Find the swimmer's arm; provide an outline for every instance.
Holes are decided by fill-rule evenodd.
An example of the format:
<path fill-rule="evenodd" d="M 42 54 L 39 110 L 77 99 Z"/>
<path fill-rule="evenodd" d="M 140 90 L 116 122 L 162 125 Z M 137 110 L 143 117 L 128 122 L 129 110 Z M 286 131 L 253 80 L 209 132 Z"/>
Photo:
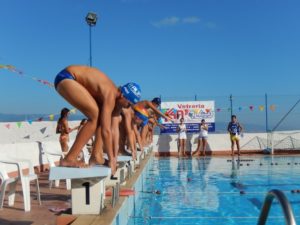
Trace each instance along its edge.
<path fill-rule="evenodd" d="M 154 117 L 152 118 L 154 122 L 153 124 L 156 126 L 160 127 L 162 129 L 166 129 L 166 127 L 159 123 L 159 121 Z M 151 122 L 150 119 L 149 121 Z"/>
<path fill-rule="evenodd" d="M 121 116 L 114 116 L 116 117 L 112 117 L 112 135 L 113 149 L 114 155 L 117 156 L 119 148 L 119 140 L 120 134 L 119 129 L 119 125 L 121 121 Z"/>
<path fill-rule="evenodd" d="M 166 119 L 166 120 L 174 122 L 173 121 L 170 117 L 169 117 L 165 115 L 160 111 L 149 101 L 146 102 L 146 103 L 148 107 L 149 107 L 157 114 L 161 116 Z"/>
<path fill-rule="evenodd" d="M 126 113 L 124 113 L 125 125 L 125 127 L 128 139 L 129 139 L 129 146 L 131 150 L 132 151 L 136 150 L 135 147 L 134 138 L 133 140 L 132 126 L 131 124 L 132 118 L 128 112 Z"/>
<path fill-rule="evenodd" d="M 228 132 L 231 133 L 230 124 L 229 122 L 227 129 Z"/>
<path fill-rule="evenodd" d="M 106 97 L 103 102 L 102 106 L 101 115 L 100 113 L 101 118 L 100 119 L 101 135 L 103 139 L 103 146 L 104 150 L 109 154 L 107 155 L 113 154 L 112 134 L 111 132 L 112 114 L 113 110 L 115 106 L 115 100 L 112 95 L 111 97 Z"/>
<path fill-rule="evenodd" d="M 75 130 L 79 130 L 80 125 L 77 126 L 73 128 L 69 128 L 69 133 Z"/>
<path fill-rule="evenodd" d="M 243 128 L 240 124 L 239 122 L 239 126 L 240 132 L 241 134 L 243 130 Z"/>
<path fill-rule="evenodd" d="M 140 133 L 137 128 L 137 125 L 133 125 L 133 127 L 134 133 L 137 139 L 137 141 L 141 149 L 142 150 L 143 150 L 143 146 Z"/>

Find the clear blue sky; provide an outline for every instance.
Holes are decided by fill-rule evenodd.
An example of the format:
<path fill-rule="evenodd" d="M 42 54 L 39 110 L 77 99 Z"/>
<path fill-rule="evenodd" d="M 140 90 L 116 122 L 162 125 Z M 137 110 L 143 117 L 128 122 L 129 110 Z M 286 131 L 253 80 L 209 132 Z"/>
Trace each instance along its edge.
<path fill-rule="evenodd" d="M 300 80 L 300 1 L 296 0 L 94 0 L 0 0 L 0 19 L 1 23 L 0 44 L 0 64 L 11 64 L 22 70 L 27 74 L 53 82 L 54 75 L 69 64 L 89 64 L 89 30 L 85 20 L 86 12 L 93 11 L 101 17 L 92 32 L 93 42 L 93 65 L 106 73 L 118 85 L 131 81 L 141 84 L 143 96 L 151 98 L 156 95 L 169 96 L 211 96 L 215 96 L 242 95 L 285 94 L 298 95 Z M 0 113 L 52 113 L 59 112 L 61 108 L 67 105 L 55 90 L 30 79 L 24 78 L 5 70 L 0 70 L 0 98 L 1 108 Z"/>

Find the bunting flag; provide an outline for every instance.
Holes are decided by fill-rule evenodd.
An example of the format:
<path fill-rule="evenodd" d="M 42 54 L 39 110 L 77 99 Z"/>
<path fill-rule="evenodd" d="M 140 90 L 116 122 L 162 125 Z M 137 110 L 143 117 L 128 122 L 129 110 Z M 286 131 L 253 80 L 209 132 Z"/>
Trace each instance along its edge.
<path fill-rule="evenodd" d="M 24 139 L 30 139 L 30 135 L 28 135 L 23 138 Z"/>
<path fill-rule="evenodd" d="M 263 111 L 265 110 L 265 106 L 263 105 L 253 106 L 255 105 L 251 105 L 249 106 L 240 106 L 236 108 L 233 108 L 239 110 L 240 112 L 244 109 L 250 108 L 249 109 L 250 111 L 254 111 L 256 107 L 259 111 Z M 216 112 L 220 112 L 224 110 L 227 110 L 229 113 L 231 110 L 230 106 L 229 108 L 218 108 L 217 107 Z M 271 111 L 275 111 L 276 109 L 276 105 L 273 104 L 269 106 L 269 107 Z"/>
<path fill-rule="evenodd" d="M 276 106 L 273 104 L 271 106 L 270 104 L 270 109 L 271 111 L 275 111 Z"/>
<path fill-rule="evenodd" d="M 27 75 L 21 70 L 16 68 L 15 66 L 11 65 L 0 65 L 0 69 L 4 69 L 9 70 L 9 71 L 28 78 L 38 82 L 42 84 L 50 87 L 54 87 L 55 86 L 51 83 L 45 80 L 39 79 L 33 76 Z"/>
<path fill-rule="evenodd" d="M 45 128 L 40 129 L 40 131 L 43 135 L 44 134 L 47 128 L 48 127 L 43 127 Z"/>
<path fill-rule="evenodd" d="M 33 119 L 26 120 L 25 122 L 27 122 L 31 125 L 33 121 L 35 121 L 40 122 L 44 120 L 44 118 L 46 118 L 46 116 L 45 117 L 40 117 L 40 118 L 32 120 Z M 55 114 L 54 114 L 51 114 L 47 116 L 48 118 L 49 116 L 50 121 L 53 121 L 55 116 Z M 17 127 L 20 128 L 21 128 L 22 124 L 22 122 L 23 122 L 25 121 L 18 121 L 20 122 L 16 122 Z M 4 125 L 7 129 L 10 129 L 11 125 L 12 124 L 8 123 Z M 76 109 L 75 108 L 70 110 L 71 111 L 72 111 L 74 115 L 76 113 Z M 41 129 L 40 132 L 42 133 L 46 132 L 45 131 L 47 129 L 45 128 Z M 1 67 L 3 65 L 0 65 L 0 69 Z M 56 114 L 57 115 L 58 115 L 60 114 Z M 44 129 L 45 129 L 44 131 L 43 129 Z"/>
<path fill-rule="evenodd" d="M 74 108 L 70 110 L 71 115 L 72 114 L 76 114 L 76 109 Z"/>
<path fill-rule="evenodd" d="M 20 128 L 22 124 L 22 122 L 17 122 L 18 129 L 19 128 Z"/>

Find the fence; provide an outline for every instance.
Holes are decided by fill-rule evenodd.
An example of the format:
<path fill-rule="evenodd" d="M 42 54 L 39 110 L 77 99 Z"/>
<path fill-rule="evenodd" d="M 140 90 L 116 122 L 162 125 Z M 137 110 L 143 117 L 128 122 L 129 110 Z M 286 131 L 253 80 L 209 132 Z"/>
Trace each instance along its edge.
<path fill-rule="evenodd" d="M 230 121 L 231 114 L 237 115 L 239 121 L 243 126 L 246 132 L 266 132 L 272 130 L 276 127 L 276 131 L 290 130 L 300 130 L 300 104 L 297 104 L 293 109 L 291 108 L 300 100 L 300 95 L 273 95 L 267 94 L 263 95 L 243 96 L 234 95 L 222 96 L 202 96 L 197 94 L 193 96 L 160 96 L 163 101 L 192 101 L 194 100 L 199 101 L 214 100 L 215 102 L 216 133 L 221 133 L 226 132 L 228 122 Z M 151 99 L 156 96 L 150 96 L 144 99 Z M 284 119 L 284 116 L 292 109 L 292 110 Z M 282 123 L 278 124 L 283 117 Z"/>

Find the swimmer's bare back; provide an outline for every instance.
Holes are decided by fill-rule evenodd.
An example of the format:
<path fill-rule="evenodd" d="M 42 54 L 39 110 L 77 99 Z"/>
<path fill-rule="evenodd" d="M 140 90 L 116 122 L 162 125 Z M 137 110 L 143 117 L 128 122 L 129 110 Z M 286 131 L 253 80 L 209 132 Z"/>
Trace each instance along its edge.
<path fill-rule="evenodd" d="M 117 92 L 117 88 L 113 82 L 109 77 L 99 70 L 95 68 L 86 66 L 78 65 L 71 65 L 66 68 L 66 70 L 74 76 L 75 80 L 86 88 L 92 96 L 98 103 L 103 101 L 103 98 L 105 98 L 106 92 L 110 92 L 114 91 Z"/>

